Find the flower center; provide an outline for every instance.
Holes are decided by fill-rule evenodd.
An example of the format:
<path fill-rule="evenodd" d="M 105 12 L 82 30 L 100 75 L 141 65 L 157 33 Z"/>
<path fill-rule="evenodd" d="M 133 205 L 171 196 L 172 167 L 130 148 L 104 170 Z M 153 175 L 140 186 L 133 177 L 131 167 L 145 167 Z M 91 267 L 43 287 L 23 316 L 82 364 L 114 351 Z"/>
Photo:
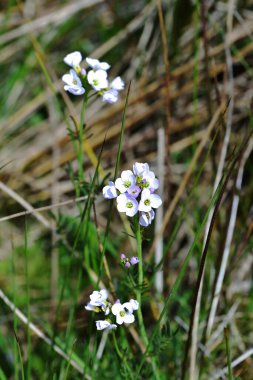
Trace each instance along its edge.
<path fill-rule="evenodd" d="M 95 80 L 94 78 L 93 83 L 96 87 L 99 83 L 100 82 L 96 79 Z"/>
<path fill-rule="evenodd" d="M 131 186 L 131 182 L 128 180 L 124 182 L 124 186 L 127 188 L 129 188 Z"/>
<path fill-rule="evenodd" d="M 150 205 L 150 201 L 151 200 L 147 199 L 144 201 L 144 205 L 149 206 Z"/>
<path fill-rule="evenodd" d="M 76 85 L 77 85 L 77 80 L 73 80 L 73 84 Z"/>
<path fill-rule="evenodd" d="M 126 203 L 126 207 L 128 208 L 132 208 L 133 207 L 133 203 L 129 201 Z"/>
<path fill-rule="evenodd" d="M 122 317 L 126 316 L 125 315 L 125 311 L 121 310 L 123 311 L 120 311 L 119 315 Z"/>
<path fill-rule="evenodd" d="M 149 182 L 144 182 L 143 185 L 144 188 L 148 188 L 150 186 Z"/>

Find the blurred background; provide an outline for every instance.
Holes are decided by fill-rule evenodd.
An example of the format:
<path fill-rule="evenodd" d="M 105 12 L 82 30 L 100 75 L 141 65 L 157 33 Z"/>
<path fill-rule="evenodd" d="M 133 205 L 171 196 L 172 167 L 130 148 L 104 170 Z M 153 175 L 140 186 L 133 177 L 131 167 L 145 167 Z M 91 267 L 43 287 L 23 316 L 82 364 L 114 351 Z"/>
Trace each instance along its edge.
<path fill-rule="evenodd" d="M 56 302 L 62 282 L 67 281 L 61 316 L 56 332 L 64 339 L 72 293 L 76 286 L 77 263 L 73 265 L 68 279 L 62 277 L 70 259 L 70 247 L 78 225 L 79 203 L 74 201 L 77 166 L 76 155 L 69 134 L 74 128 L 73 118 L 79 120 L 81 99 L 64 92 L 61 77 L 69 70 L 62 60 L 66 54 L 78 50 L 85 57 L 97 58 L 110 64 L 110 78 L 121 75 L 127 86 L 131 84 L 120 170 L 131 168 L 134 162 L 148 162 L 156 172 L 162 184 L 160 191 L 165 201 L 156 231 L 163 225 L 163 251 L 166 259 L 161 281 L 155 282 L 157 302 L 168 294 L 207 210 L 220 169 L 225 173 L 239 147 L 245 146 L 237 162 L 235 173 L 229 178 L 210 242 L 201 308 L 199 334 L 203 333 L 208 311 L 219 273 L 232 217 L 235 217 L 229 251 L 215 326 L 229 314 L 231 322 L 232 358 L 237 357 L 252 347 L 253 337 L 252 245 L 253 183 L 252 137 L 248 137 L 252 131 L 253 57 L 253 0 L 187 0 L 147 1 L 137 0 L 13 1 L 0 1 L 0 89 L 0 189 L 1 193 L 0 214 L 0 287 L 20 309 L 27 310 L 27 281 L 29 282 L 30 317 L 48 334 L 52 333 Z M 85 255 L 99 250 L 96 232 L 98 227 L 103 235 L 107 221 L 108 204 L 101 196 L 102 185 L 107 175 L 112 178 L 118 149 L 121 121 L 127 89 L 115 105 L 104 104 L 100 98 L 92 97 L 88 105 L 83 146 L 85 180 L 83 196 L 87 194 L 88 184 L 94 174 L 100 150 L 104 141 L 96 199 L 96 224 L 93 215 Z M 196 247 L 176 300 L 168 313 L 175 329 L 180 329 L 175 341 L 177 353 L 169 351 L 171 378 L 178 379 L 192 310 L 194 292 L 202 250 L 202 240 Z M 8 379 L 13 379 L 13 313 L 0 299 L 0 366 Z M 74 315 L 75 325 L 72 336 L 78 339 L 77 350 L 81 348 L 89 321 L 83 307 L 93 287 L 84 268 L 82 288 L 78 296 Z M 113 265 L 120 252 L 130 252 L 134 248 L 125 232 L 119 215 L 115 212 L 110 228 L 110 237 L 107 250 L 109 263 Z M 43 371 L 45 364 L 57 369 L 59 364 L 49 348 L 45 348 L 38 338 L 33 338 L 34 361 L 33 378 L 50 379 Z M 209 347 L 212 359 L 205 364 L 204 379 L 211 378 L 210 373 L 226 365 L 226 356 L 221 349 L 223 339 L 217 336 Z M 147 233 L 144 248 L 147 272 L 152 276 L 156 249 L 149 250 L 155 233 L 153 226 Z M 235 368 L 240 379 L 253 379 L 253 364 L 250 356 Z M 157 318 L 157 303 L 146 305 L 151 325 Z M 9 218 L 13 214 L 47 206 L 48 210 Z M 18 334 L 22 347 L 26 347 L 25 327 L 20 323 Z M 234 197 L 240 194 L 239 208 L 234 212 Z M 242 170 L 242 183 L 236 182 L 238 168 Z M 118 268 L 112 267 L 112 275 L 118 277 Z M 169 208 L 170 214 L 167 220 L 163 219 Z M 97 267 L 90 257 L 90 267 Z M 177 193 L 177 201 L 170 207 Z M 111 374 L 104 371 L 105 379 Z M 83 249 L 83 239 L 78 246 Z"/>

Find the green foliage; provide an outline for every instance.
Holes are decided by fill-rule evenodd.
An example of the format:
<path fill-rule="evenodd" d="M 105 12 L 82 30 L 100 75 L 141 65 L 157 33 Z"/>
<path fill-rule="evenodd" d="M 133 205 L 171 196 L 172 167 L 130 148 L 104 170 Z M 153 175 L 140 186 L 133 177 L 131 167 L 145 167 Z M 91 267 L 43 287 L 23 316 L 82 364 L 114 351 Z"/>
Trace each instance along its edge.
<path fill-rule="evenodd" d="M 166 131 L 170 130 L 170 149 L 164 158 L 171 171 L 165 176 L 164 213 L 174 204 L 170 220 L 162 236 L 163 254 L 159 264 L 150 249 L 158 234 L 154 223 L 142 233 L 137 222 L 121 219 L 113 200 L 105 203 L 101 194 L 109 179 L 115 181 L 120 171 L 131 167 L 134 161 L 149 162 L 154 166 L 162 149 L 157 145 L 156 130 L 164 120 L 166 92 L 161 38 L 156 2 L 134 1 L 110 1 L 73 11 L 80 2 L 19 2 L 8 0 L 1 14 L 0 39 L 7 39 L 1 46 L 0 110 L 1 118 L 1 182 L 10 190 L 2 193 L 1 217 L 28 209 L 17 196 L 21 197 L 35 208 L 71 198 L 73 203 L 1 221 L 0 256 L 0 380 L 63 380 L 106 379 L 175 380 L 188 378 L 190 369 L 188 343 L 191 339 L 191 317 L 196 304 L 197 282 L 203 262 L 205 267 L 202 300 L 200 304 L 196 361 L 200 380 L 210 379 L 214 373 L 227 366 L 229 379 L 250 380 L 253 376 L 249 358 L 232 370 L 232 361 L 252 346 L 253 283 L 250 268 L 252 264 L 252 195 L 253 191 L 251 154 L 245 164 L 241 190 L 235 186 L 236 177 L 251 136 L 253 122 L 250 89 L 252 85 L 250 2 L 246 0 L 238 1 L 233 14 L 228 15 L 229 3 L 209 6 L 208 2 L 179 0 L 162 3 L 169 49 L 171 113 Z M 62 57 L 75 50 L 110 63 L 113 76 L 122 75 L 131 85 L 127 85 L 122 102 L 112 106 L 99 104 L 93 96 L 87 96 L 88 105 L 64 92 L 60 79 L 66 69 Z M 119 326 L 115 332 L 96 331 L 95 321 L 105 315 L 86 312 L 85 307 L 93 290 L 103 287 L 109 290 L 112 300 L 138 299 L 141 305 L 132 326 Z M 239 208 L 212 332 L 208 337 L 206 329 L 230 219 L 232 200 L 239 194 Z M 224 134 L 230 112 L 231 96 L 229 88 L 230 69 L 233 73 L 234 105 L 230 139 L 222 180 L 214 193 L 213 186 L 224 142 Z M 211 121 L 206 110 L 209 97 L 215 112 L 224 98 L 227 103 L 226 112 L 222 113 L 186 181 L 188 170 Z M 213 207 L 215 211 L 211 235 L 203 258 L 203 244 L 207 218 Z M 129 257 L 137 254 L 141 263 L 128 269 L 120 263 L 120 255 L 123 251 Z M 229 318 L 230 328 L 223 337 L 223 326 L 230 311 L 238 300 L 237 311 Z M 162 269 L 164 281 L 161 292 L 157 290 L 157 275 Z M 206 20 L 207 41 L 203 40 L 203 24 Z M 38 221 L 38 215 L 46 218 L 48 226 Z M 207 93 L 207 74 L 211 84 L 211 94 Z M 183 182 L 183 188 L 178 201 L 173 203 Z M 200 9 L 205 2 L 206 8 L 204 20 Z M 231 15 L 233 31 L 227 31 Z M 230 68 L 227 56 L 230 51 L 232 63 Z M 209 73 L 205 72 L 206 58 L 209 66 Z M 217 331 L 222 332 L 212 341 Z"/>

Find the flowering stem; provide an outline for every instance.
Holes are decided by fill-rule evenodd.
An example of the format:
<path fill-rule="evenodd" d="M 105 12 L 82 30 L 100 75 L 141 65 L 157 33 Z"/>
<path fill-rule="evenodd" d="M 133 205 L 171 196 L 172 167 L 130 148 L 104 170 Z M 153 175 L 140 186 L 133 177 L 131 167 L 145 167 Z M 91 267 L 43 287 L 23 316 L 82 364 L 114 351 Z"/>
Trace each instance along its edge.
<path fill-rule="evenodd" d="M 142 244 L 141 227 L 138 220 L 138 217 L 135 217 L 134 220 L 135 230 L 137 245 L 137 253 L 139 261 L 138 266 L 138 285 L 137 300 L 139 304 L 139 306 L 137 312 L 138 319 L 140 328 L 140 333 L 144 343 L 147 348 L 148 344 L 148 339 L 143 319 L 141 304 L 142 298 L 143 276 L 143 270 L 142 249 Z M 157 371 L 157 367 L 154 358 L 151 358 L 151 363 L 154 375 L 156 379 L 160 378 Z"/>
<path fill-rule="evenodd" d="M 83 101 L 80 119 L 79 134 L 79 142 L 78 161 L 78 173 L 79 181 L 82 181 L 83 179 L 83 136 L 84 122 L 84 118 L 88 100 L 88 94 L 86 91 L 84 95 Z"/>
<path fill-rule="evenodd" d="M 139 304 L 139 307 L 137 312 L 140 328 L 141 336 L 146 346 L 148 342 L 148 340 L 147 335 L 145 329 L 143 319 L 141 308 L 142 295 L 143 277 L 143 270 L 142 249 L 142 243 L 141 230 L 140 225 L 138 221 L 138 217 L 135 217 L 134 221 L 135 225 L 135 230 L 137 245 L 137 253 L 139 261 L 138 266 L 138 283 L 137 300 Z"/>

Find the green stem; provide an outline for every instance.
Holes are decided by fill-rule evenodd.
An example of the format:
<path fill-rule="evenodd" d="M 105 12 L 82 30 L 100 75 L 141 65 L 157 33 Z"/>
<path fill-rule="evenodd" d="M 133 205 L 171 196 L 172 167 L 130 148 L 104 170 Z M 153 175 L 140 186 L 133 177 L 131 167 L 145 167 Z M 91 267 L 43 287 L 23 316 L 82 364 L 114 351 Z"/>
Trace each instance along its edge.
<path fill-rule="evenodd" d="M 142 304 L 142 299 L 143 275 L 143 270 L 142 249 L 142 243 L 141 228 L 138 219 L 138 217 L 135 217 L 134 220 L 137 245 L 137 255 L 139 260 L 138 267 L 138 283 L 137 300 L 139 304 L 138 311 L 137 309 L 138 322 L 139 320 L 140 333 L 143 341 L 146 347 L 148 346 L 148 339 L 143 319 L 141 304 Z M 154 375 L 156 380 L 160 379 L 158 373 L 156 364 L 155 359 L 151 357 L 151 363 Z"/>
<path fill-rule="evenodd" d="M 88 94 L 89 93 L 85 92 L 83 100 L 82 108 L 80 117 L 79 136 L 79 142 L 78 161 L 78 172 L 79 182 L 83 181 L 83 137 L 84 123 L 84 119 L 87 106 L 88 98 Z"/>
<path fill-rule="evenodd" d="M 115 334 L 115 333 L 116 332 L 112 331 L 114 345 L 117 353 L 121 361 L 124 362 L 125 365 L 127 370 L 128 370 L 130 378 L 133 379 L 133 375 L 132 370 L 129 365 L 126 358 L 125 357 L 121 352 L 119 348 Z"/>

